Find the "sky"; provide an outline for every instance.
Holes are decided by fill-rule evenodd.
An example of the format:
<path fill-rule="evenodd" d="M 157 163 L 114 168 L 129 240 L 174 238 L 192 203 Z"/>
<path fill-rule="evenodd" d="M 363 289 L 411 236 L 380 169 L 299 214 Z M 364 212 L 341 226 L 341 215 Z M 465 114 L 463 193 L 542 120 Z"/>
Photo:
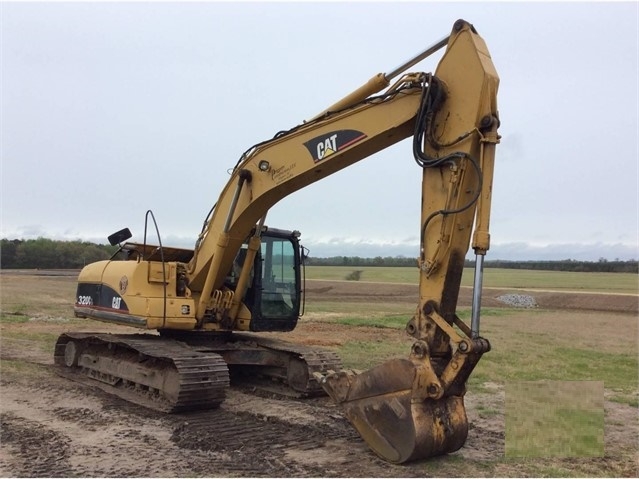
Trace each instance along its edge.
<path fill-rule="evenodd" d="M 248 147 L 309 119 L 380 72 L 387 72 L 449 33 L 458 17 L 471 22 L 486 42 L 500 77 L 499 102 L 501 144 L 497 147 L 491 218 L 491 248 L 486 259 L 529 260 L 559 260 L 638 259 L 638 112 L 639 2 L 494 2 L 320 2 L 68 3 L 4 2 L 0 4 L 1 91 L 0 144 L 1 175 L 0 236 L 11 239 L 47 238 L 106 242 L 106 235 L 128 226 L 138 242 L 143 238 L 145 212 L 152 209 L 165 245 L 192 247 L 208 212 L 229 178 L 228 171 Z M 267 225 L 299 231 L 312 256 L 417 256 L 420 221 L 421 174 L 413 159 L 408 139 L 282 200 L 268 214 Z M 440 52 L 410 69 L 434 73 Z"/>

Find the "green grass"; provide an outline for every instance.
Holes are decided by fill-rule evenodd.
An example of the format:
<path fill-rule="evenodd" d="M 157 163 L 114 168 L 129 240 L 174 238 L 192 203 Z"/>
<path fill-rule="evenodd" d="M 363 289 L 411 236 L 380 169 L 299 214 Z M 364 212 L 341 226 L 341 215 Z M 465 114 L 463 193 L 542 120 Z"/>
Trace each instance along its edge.
<path fill-rule="evenodd" d="M 403 315 L 391 315 L 393 316 L 373 317 L 347 317 L 335 319 L 335 323 L 350 326 L 361 326 L 377 328 L 404 329 L 407 323 L 411 318 L 411 316 Z"/>
<path fill-rule="evenodd" d="M 488 382 L 501 383 L 542 380 L 575 381 L 603 381 L 606 387 L 614 391 L 620 402 L 636 405 L 636 400 L 627 397 L 638 389 L 638 376 L 639 366 L 637 357 L 630 354 L 603 353 L 585 349 L 557 347 L 551 344 L 544 346 L 537 343 L 527 343 L 513 341 L 508 347 L 500 350 L 493 350 L 484 354 L 469 380 L 469 386 L 475 390 L 480 390 L 483 384 Z M 379 363 L 390 357 L 408 357 L 409 353 L 406 343 L 383 340 L 379 342 L 365 341 L 348 341 L 337 351 L 349 368 L 365 369 Z"/>
<path fill-rule="evenodd" d="M 585 347 L 575 340 L 567 324 L 565 333 L 559 334 L 549 333 L 541 329 L 539 333 L 520 331 L 518 325 L 523 313 L 514 309 L 488 308 L 482 312 L 485 336 L 491 339 L 492 350 L 483 356 L 469 380 L 469 387 L 478 392 L 489 392 L 483 387 L 484 383 L 496 383 L 505 384 L 521 381 L 552 380 L 561 381 L 603 381 L 606 388 L 612 391 L 612 398 L 622 403 L 637 406 L 636 392 L 639 387 L 639 360 L 634 347 L 622 352 L 606 351 Z M 392 357 L 409 357 L 409 341 L 401 341 L 398 336 L 396 341 L 393 337 L 381 338 L 377 341 L 347 341 L 338 351 L 348 368 L 365 369 Z M 347 326 L 378 328 L 382 330 L 403 330 L 411 316 L 385 313 L 356 314 L 351 312 L 321 320 Z M 536 311 L 526 311 L 526 315 L 543 315 Z"/>
<path fill-rule="evenodd" d="M 518 289 L 547 289 L 569 291 L 600 292 L 609 292 L 637 294 L 639 290 L 639 277 L 631 273 L 593 273 L 550 271 L 521 270 L 497 268 L 485 268 L 484 273 L 484 286 L 489 288 Z M 331 280 L 345 280 L 348 275 L 357 270 L 362 270 L 360 281 L 417 284 L 419 279 L 417 267 L 358 267 L 336 266 L 306 266 L 306 279 Z M 473 280 L 473 268 L 465 268 L 462 279 L 462 286 L 472 286 Z"/>
<path fill-rule="evenodd" d="M 22 303 L 18 303 L 14 304 L 9 308 L 5 307 L 7 306 L 1 302 L 0 303 L 3 306 L 0 310 L 0 323 L 23 323 L 29 321 L 28 309 L 29 311 L 29 305 Z"/>
<path fill-rule="evenodd" d="M 405 267 L 359 267 L 337 266 L 306 266 L 306 275 L 307 279 L 337 280 L 344 280 L 355 271 L 362 271 L 360 281 L 386 282 L 397 283 L 417 283 L 418 279 L 417 263 L 415 268 Z"/>
<path fill-rule="evenodd" d="M 536 310 L 523 313 L 519 310 L 504 308 L 484 308 L 482 312 L 483 335 L 491 340 L 492 350 L 484 355 L 469 380 L 469 386 L 479 391 L 485 382 L 500 383 L 541 380 L 576 381 L 602 381 L 620 401 L 630 404 L 636 404 L 636 398 L 628 398 L 639 389 L 639 363 L 636 346 L 621 351 L 617 348 L 605 350 L 587 347 L 570 331 L 579 325 L 575 317 L 553 313 L 552 319 L 571 318 L 565 329 L 557 333 L 544 330 L 543 321 L 549 321 L 548 313 Z M 317 312 L 331 312 L 320 321 L 347 326 L 377 328 L 381 330 L 403 330 L 412 315 L 392 313 L 396 308 L 371 305 L 369 310 L 364 311 L 369 305 L 342 303 L 316 303 L 313 308 Z M 392 340 L 388 345 L 383 343 L 367 341 L 348 341 L 339 351 L 348 367 L 362 369 L 378 364 L 388 357 L 408 357 L 409 349 L 406 342 Z M 539 317 L 541 322 L 539 332 L 526 331 L 520 321 L 534 321 L 533 317 Z M 471 314 L 467 308 L 458 313 L 466 321 Z"/>
<path fill-rule="evenodd" d="M 505 307 L 503 308 L 483 308 L 483 306 L 480 310 L 480 314 L 481 318 L 492 317 L 505 317 L 510 316 L 521 311 L 520 309 L 510 308 Z M 466 322 L 471 319 L 471 308 L 462 308 L 457 309 L 457 316 Z M 526 312 L 528 314 L 535 314 L 538 310 L 531 309 L 527 309 Z"/>
<path fill-rule="evenodd" d="M 28 316 L 22 314 L 10 313 L 0 312 L 0 323 L 24 323 L 29 320 Z"/>
<path fill-rule="evenodd" d="M 408 351 L 405 344 L 401 342 L 397 342 L 381 341 L 377 342 L 369 341 L 349 341 L 339 348 L 338 352 L 342 360 L 343 366 L 347 369 L 358 369 L 365 370 L 382 363 L 389 359 L 408 356 Z"/>
<path fill-rule="evenodd" d="M 604 381 L 607 388 L 629 393 L 637 389 L 639 366 L 637 356 L 629 354 L 604 353 L 587 349 L 558 347 L 551 343 L 544 345 L 542 341 L 529 343 L 515 341 L 501 349 L 493 350 L 483 356 L 477 368 L 477 372 L 487 372 L 487 380 L 496 382 L 529 381 L 545 379 L 571 381 Z"/>
<path fill-rule="evenodd" d="M 364 316 L 353 316 L 347 315 L 333 319 L 327 321 L 343 325 L 352 326 L 397 329 L 404 329 L 409 320 L 412 318 L 412 315 L 399 314 L 376 314 Z M 511 315 L 517 310 L 505 308 L 484 308 L 482 311 L 482 317 L 498 317 Z M 458 316 L 463 320 L 469 320 L 471 315 L 470 309 L 459 309 Z"/>
<path fill-rule="evenodd" d="M 610 398 L 611 401 L 621 404 L 625 404 L 635 408 L 639 408 L 639 399 L 636 394 L 632 395 L 620 393 L 615 392 L 615 395 Z"/>
<path fill-rule="evenodd" d="M 603 383 L 595 382 L 538 381 L 511 384 L 506 391 L 506 457 L 581 457 L 604 456 L 604 428 Z"/>
<path fill-rule="evenodd" d="M 639 278 L 636 274 L 628 273 L 593 273 L 550 271 L 521 270 L 493 268 L 485 269 L 484 285 L 490 287 L 545 289 L 579 291 L 614 292 L 632 293 L 637 294 L 639 289 Z M 462 284 L 472 285 L 472 270 L 466 268 L 464 272 Z"/>

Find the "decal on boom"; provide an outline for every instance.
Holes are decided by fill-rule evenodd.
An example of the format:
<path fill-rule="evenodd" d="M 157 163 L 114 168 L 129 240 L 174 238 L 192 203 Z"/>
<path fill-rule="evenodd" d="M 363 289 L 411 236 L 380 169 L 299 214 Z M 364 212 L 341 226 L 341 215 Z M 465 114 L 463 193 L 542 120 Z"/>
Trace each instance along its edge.
<path fill-rule="evenodd" d="M 320 161 L 364 139 L 368 136 L 358 130 L 348 130 L 341 130 L 330 132 L 315 138 L 304 143 L 315 163 Z"/>

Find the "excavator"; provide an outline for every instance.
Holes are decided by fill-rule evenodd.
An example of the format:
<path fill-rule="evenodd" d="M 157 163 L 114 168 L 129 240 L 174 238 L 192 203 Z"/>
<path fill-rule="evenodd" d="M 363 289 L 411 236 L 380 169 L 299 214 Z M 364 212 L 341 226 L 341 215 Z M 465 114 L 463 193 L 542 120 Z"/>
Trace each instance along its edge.
<path fill-rule="evenodd" d="M 500 138 L 497 104 L 498 76 L 485 43 L 472 24 L 458 19 L 450 33 L 389 73 L 379 74 L 314 117 L 249 148 L 238 161 L 204 224 L 192 250 L 163 246 L 152 211 L 147 211 L 143 243 L 127 242 L 132 236 L 127 227 L 108 237 L 111 244 L 120 246 L 112 258 L 85 266 L 79 274 L 74 309 L 75 316 L 145 330 L 136 334 L 66 332 L 57 339 L 53 360 L 65 374 L 83 378 L 122 398 L 165 412 L 216 408 L 223 402 L 230 383 L 236 380 L 279 388 L 299 397 L 328 393 L 372 450 L 387 462 L 401 463 L 453 452 L 464 446 L 469 429 L 464 403 L 467 380 L 483 354 L 490 350 L 490 343 L 479 333 L 483 262 L 490 244 L 489 226 L 495 151 Z M 307 250 L 300 245 L 300 233 L 266 226 L 266 212 L 283 198 L 407 138 L 411 138 L 413 158 L 422 174 L 418 305 L 405 330 L 415 340 L 407 357 L 390 360 L 365 371 L 345 370 L 337 353 L 278 340 L 264 333 L 293 331 L 304 308 L 304 266 Z M 471 245 L 476 257 L 470 326 L 456 315 L 456 309 L 465 258 Z M 434 73 L 406 73 L 412 66 L 445 47 Z M 146 244 L 149 217 L 155 225 L 159 245 Z"/>

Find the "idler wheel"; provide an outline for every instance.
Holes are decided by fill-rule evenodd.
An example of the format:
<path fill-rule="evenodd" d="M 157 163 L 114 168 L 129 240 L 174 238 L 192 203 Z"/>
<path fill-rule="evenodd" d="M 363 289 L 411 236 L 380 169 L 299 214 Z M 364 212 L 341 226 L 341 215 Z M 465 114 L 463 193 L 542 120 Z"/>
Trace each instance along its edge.
<path fill-rule="evenodd" d="M 70 341 L 65 345 L 64 356 L 64 362 L 67 367 L 75 367 L 78 365 L 78 361 L 81 353 L 79 345 L 74 341 Z"/>

